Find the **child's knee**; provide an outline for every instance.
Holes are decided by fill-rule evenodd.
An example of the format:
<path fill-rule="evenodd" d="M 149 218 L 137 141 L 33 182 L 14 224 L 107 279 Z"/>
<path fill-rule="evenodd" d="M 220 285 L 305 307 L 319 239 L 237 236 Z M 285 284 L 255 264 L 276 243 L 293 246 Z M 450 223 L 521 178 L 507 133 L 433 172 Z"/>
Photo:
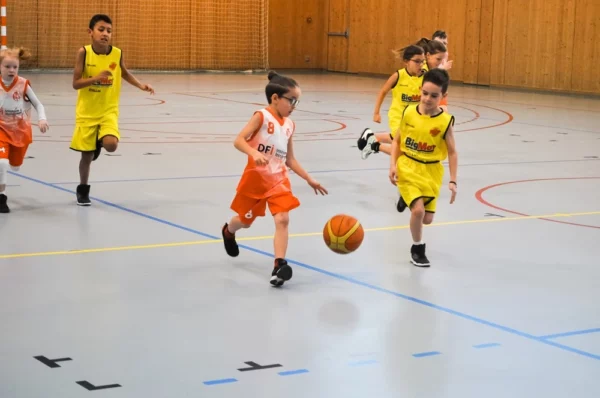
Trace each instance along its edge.
<path fill-rule="evenodd" d="M 20 170 L 20 166 L 16 166 L 10 165 L 11 170 L 15 172 L 19 171 Z"/>
<path fill-rule="evenodd" d="M 416 216 L 419 217 L 424 217 L 425 215 L 425 210 L 424 206 L 423 201 L 419 199 L 411 205 L 411 213 Z"/>
<path fill-rule="evenodd" d="M 434 217 L 434 213 L 430 212 L 426 212 L 423 220 L 423 224 L 428 225 L 430 225 L 433 221 Z"/>
<path fill-rule="evenodd" d="M 114 152 L 117 150 L 118 144 L 118 140 L 115 136 L 111 136 L 109 135 L 102 138 L 102 147 L 108 152 Z"/>
<path fill-rule="evenodd" d="M 289 224 L 289 213 L 287 212 L 281 212 L 283 213 L 278 213 L 274 215 L 274 217 L 276 225 L 283 227 L 287 227 Z"/>

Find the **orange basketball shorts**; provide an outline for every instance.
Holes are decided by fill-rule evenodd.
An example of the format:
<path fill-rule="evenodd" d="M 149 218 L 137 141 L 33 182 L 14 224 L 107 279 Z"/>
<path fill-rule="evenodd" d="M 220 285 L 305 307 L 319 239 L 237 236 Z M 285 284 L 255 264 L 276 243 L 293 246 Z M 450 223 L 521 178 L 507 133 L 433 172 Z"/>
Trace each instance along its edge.
<path fill-rule="evenodd" d="M 249 197 L 238 192 L 231 203 L 231 208 L 239 217 L 242 223 L 249 225 L 252 224 L 256 217 L 264 217 L 267 204 L 272 215 L 283 212 L 288 212 L 296 208 L 300 205 L 299 200 L 289 191 L 269 197 L 260 199 Z"/>
<path fill-rule="evenodd" d="M 11 166 L 17 167 L 22 165 L 28 148 L 28 144 L 21 147 L 14 146 L 8 143 L 0 141 L 0 159 L 8 159 Z"/>

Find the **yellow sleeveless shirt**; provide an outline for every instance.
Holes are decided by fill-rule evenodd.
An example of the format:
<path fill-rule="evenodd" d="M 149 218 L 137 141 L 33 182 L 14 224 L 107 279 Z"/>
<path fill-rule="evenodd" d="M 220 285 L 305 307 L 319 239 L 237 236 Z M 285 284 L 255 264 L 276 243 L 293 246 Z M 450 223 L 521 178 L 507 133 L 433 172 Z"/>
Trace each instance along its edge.
<path fill-rule="evenodd" d="M 411 76 L 405 68 L 397 71 L 398 75 L 398 79 L 395 86 L 392 89 L 392 102 L 388 112 L 388 116 L 390 119 L 397 118 L 401 118 L 405 107 L 410 104 L 419 103 L 421 95 L 421 90 L 423 78 L 423 74 L 420 76 Z"/>
<path fill-rule="evenodd" d="M 450 126 L 454 125 L 454 116 L 442 110 L 437 115 L 431 116 L 420 114 L 418 110 L 418 104 L 406 106 L 400 127 L 401 140 L 400 147 L 402 152 L 408 157 L 414 160 L 424 163 L 433 163 L 445 160 L 448 154 L 445 139 L 446 134 Z"/>
<path fill-rule="evenodd" d="M 119 102 L 121 87 L 121 51 L 118 47 L 111 46 L 108 54 L 98 54 L 94 52 L 91 45 L 86 45 L 83 71 L 82 78 L 88 78 L 96 76 L 102 71 L 107 70 L 111 72 L 112 76 L 92 85 L 78 90 L 78 94 L 76 108 L 76 123 L 83 125 L 92 125 L 100 123 L 101 120 L 107 117 L 113 118 L 118 117 L 119 111 Z"/>

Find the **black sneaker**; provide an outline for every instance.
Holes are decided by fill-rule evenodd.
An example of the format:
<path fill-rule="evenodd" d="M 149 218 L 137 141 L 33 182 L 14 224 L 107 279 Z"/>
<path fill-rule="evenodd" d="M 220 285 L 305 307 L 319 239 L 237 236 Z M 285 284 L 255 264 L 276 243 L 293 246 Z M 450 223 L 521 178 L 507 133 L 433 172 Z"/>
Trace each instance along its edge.
<path fill-rule="evenodd" d="M 90 189 L 90 185 L 87 185 L 79 184 L 76 191 L 77 201 L 77 205 L 82 206 L 90 206 L 91 202 L 89 197 Z"/>
<path fill-rule="evenodd" d="M 430 263 L 428 259 L 425 254 L 426 244 L 415 245 L 413 244 L 411 248 L 411 263 L 418 267 L 430 267 Z"/>
<path fill-rule="evenodd" d="M 4 194 L 0 194 L 0 213 L 9 213 L 10 211 L 10 210 L 7 204 L 7 196 Z"/>
<path fill-rule="evenodd" d="M 402 197 L 403 196 L 400 196 L 396 205 L 397 211 L 401 213 L 407 208 L 407 205 Z"/>
<path fill-rule="evenodd" d="M 94 151 L 93 161 L 97 160 L 100 155 L 102 146 L 102 141 L 98 140 L 96 144 L 96 148 Z"/>
<path fill-rule="evenodd" d="M 228 255 L 232 257 L 237 257 L 239 254 L 239 248 L 237 243 L 235 239 L 235 234 L 231 234 L 228 230 L 227 232 L 229 236 L 229 238 L 226 234 L 226 229 L 228 225 L 226 222 L 222 229 L 222 235 L 225 248 Z"/>
<path fill-rule="evenodd" d="M 290 280 L 292 277 L 293 272 L 291 267 L 288 264 L 286 260 L 279 258 L 275 260 L 275 266 L 272 272 L 272 276 L 270 280 L 271 285 L 278 287 L 283 285 L 285 281 Z"/>
<path fill-rule="evenodd" d="M 367 141 L 370 136 L 374 134 L 370 128 L 366 128 L 361 134 L 357 142 L 358 149 L 362 151 L 365 147 L 367 145 Z"/>

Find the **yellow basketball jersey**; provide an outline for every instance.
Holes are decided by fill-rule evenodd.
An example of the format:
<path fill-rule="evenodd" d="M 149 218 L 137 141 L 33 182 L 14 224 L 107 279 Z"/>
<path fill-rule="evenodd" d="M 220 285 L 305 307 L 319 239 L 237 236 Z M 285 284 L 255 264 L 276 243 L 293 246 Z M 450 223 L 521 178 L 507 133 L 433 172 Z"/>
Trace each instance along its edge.
<path fill-rule="evenodd" d="M 440 109 L 440 113 L 434 116 L 423 115 L 418 112 L 418 105 L 411 105 L 406 107 L 400 127 L 401 141 L 400 146 L 403 153 L 413 159 L 425 163 L 430 163 L 444 160 L 447 156 L 447 149 L 445 138 L 448 128 L 454 124 L 454 117 Z"/>
<path fill-rule="evenodd" d="M 121 51 L 118 47 L 111 46 L 108 54 L 98 54 L 94 52 L 91 45 L 86 45 L 83 71 L 82 78 L 88 78 L 96 76 L 101 72 L 107 70 L 111 72 L 112 76 L 90 86 L 78 90 L 76 110 L 76 122 L 83 125 L 92 125 L 97 123 L 108 115 L 114 117 L 118 116 L 121 85 Z"/>
<path fill-rule="evenodd" d="M 388 115 L 390 118 L 397 117 L 401 117 L 405 107 L 408 105 L 420 102 L 422 82 L 423 80 L 423 75 L 419 76 L 411 76 L 405 68 L 397 71 L 398 75 L 398 80 L 396 84 L 392 89 L 392 103 L 389 110 Z"/>

